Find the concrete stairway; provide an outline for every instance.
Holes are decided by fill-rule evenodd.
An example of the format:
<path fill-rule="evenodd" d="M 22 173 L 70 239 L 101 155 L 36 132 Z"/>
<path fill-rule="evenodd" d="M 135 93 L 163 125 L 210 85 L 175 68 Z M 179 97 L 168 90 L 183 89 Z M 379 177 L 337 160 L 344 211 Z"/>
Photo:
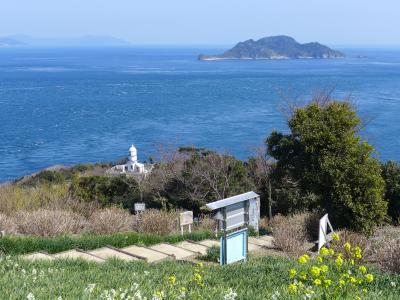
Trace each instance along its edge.
<path fill-rule="evenodd" d="M 59 259 L 82 259 L 95 262 L 103 262 L 110 258 L 120 259 L 126 261 L 137 261 L 142 260 L 150 263 L 163 261 L 168 259 L 175 260 L 191 260 L 200 255 L 205 255 L 210 247 L 215 246 L 219 246 L 219 241 L 208 239 L 201 241 L 183 241 L 176 244 L 161 243 L 147 247 L 134 245 L 122 248 L 117 248 L 108 246 L 88 251 L 78 249 L 74 249 L 50 255 L 44 252 L 37 252 L 29 254 L 23 256 L 24 259 L 31 260 L 35 260 L 46 259 L 50 260 Z M 249 252 L 259 252 L 265 249 L 269 249 L 274 248 L 273 243 L 273 238 L 270 236 L 262 236 L 258 237 L 249 237 L 248 242 L 248 246 Z"/>

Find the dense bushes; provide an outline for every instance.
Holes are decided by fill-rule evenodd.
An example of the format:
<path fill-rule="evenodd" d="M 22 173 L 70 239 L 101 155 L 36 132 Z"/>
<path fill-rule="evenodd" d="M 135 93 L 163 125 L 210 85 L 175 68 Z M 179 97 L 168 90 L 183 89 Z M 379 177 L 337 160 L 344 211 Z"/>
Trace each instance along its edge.
<path fill-rule="evenodd" d="M 388 202 L 388 213 L 392 220 L 396 224 L 400 224 L 400 165 L 393 161 L 388 161 L 382 165 L 382 175 L 385 181 L 386 186 L 385 191 L 385 198 Z"/>
<path fill-rule="evenodd" d="M 71 190 L 72 196 L 87 202 L 94 201 L 103 206 L 115 205 L 119 205 L 132 211 L 134 203 L 140 201 L 137 182 L 133 177 L 119 176 L 115 177 L 97 176 L 74 176 L 71 183 Z"/>
<path fill-rule="evenodd" d="M 289 187 L 285 191 L 288 197 L 278 199 L 289 202 L 287 208 L 304 209 L 320 208 L 329 213 L 335 226 L 352 228 L 361 231 L 370 232 L 375 225 L 384 222 L 387 210 L 387 203 L 383 200 L 384 184 L 379 163 L 373 156 L 373 148 L 357 136 L 360 121 L 351 105 L 347 102 L 326 101 L 322 103 L 315 101 L 303 108 L 296 109 L 288 123 L 291 133 L 286 135 L 274 131 L 267 140 L 269 154 L 277 160 L 276 170 L 275 174 L 278 186 L 283 183 Z"/>
<path fill-rule="evenodd" d="M 318 231 L 318 220 L 320 216 L 318 213 L 301 213 L 286 217 L 279 215 L 274 218 L 271 223 L 273 229 L 274 243 L 278 248 L 291 255 L 298 256 L 307 250 L 307 242 L 313 241 Z"/>

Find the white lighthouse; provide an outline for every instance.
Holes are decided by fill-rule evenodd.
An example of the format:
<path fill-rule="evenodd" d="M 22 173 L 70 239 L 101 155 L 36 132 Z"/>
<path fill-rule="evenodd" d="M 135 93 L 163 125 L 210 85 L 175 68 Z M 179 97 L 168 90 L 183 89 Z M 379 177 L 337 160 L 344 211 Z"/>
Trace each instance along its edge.
<path fill-rule="evenodd" d="M 146 165 L 139 162 L 138 163 L 138 158 L 137 149 L 133 144 L 129 149 L 129 155 L 127 163 L 123 165 L 117 165 L 111 168 L 109 171 L 110 174 L 121 173 L 131 174 L 135 175 L 146 174 L 151 171 L 152 167 L 152 165 L 148 164 Z"/>

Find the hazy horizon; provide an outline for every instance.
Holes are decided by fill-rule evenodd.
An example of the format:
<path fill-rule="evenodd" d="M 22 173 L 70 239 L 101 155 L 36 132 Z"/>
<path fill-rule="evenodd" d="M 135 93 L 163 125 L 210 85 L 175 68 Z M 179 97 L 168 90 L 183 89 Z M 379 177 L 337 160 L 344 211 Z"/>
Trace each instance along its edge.
<path fill-rule="evenodd" d="M 32 2 L 21 0 L 3 2 L 0 12 L 0 37 L 19 35 L 27 35 L 37 38 L 49 39 L 47 38 L 65 39 L 86 36 L 107 36 L 125 40 L 135 46 L 145 45 L 150 46 L 231 46 L 240 41 L 275 35 L 289 35 L 301 43 L 317 41 L 328 46 L 341 47 L 400 47 L 400 41 L 397 30 L 400 26 L 398 15 L 400 4 L 397 0 L 384 0 L 377 3 L 369 3 L 359 0 L 354 0 L 350 3 L 344 0 L 336 0 L 335 5 L 323 4 L 316 0 L 298 3 L 288 0 L 278 2 L 270 0 L 254 0 L 244 3 L 238 0 L 216 3 L 210 0 L 205 0 L 200 3 L 184 2 L 179 0 L 163 1 L 151 0 L 144 2 L 121 0 L 114 2 L 103 0 L 89 0 L 84 2 L 76 0 L 63 1 L 39 0 Z"/>

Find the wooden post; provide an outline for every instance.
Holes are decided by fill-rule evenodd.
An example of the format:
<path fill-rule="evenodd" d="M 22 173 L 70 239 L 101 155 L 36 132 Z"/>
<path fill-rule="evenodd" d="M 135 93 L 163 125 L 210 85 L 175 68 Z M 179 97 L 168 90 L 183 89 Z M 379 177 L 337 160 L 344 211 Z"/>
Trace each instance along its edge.
<path fill-rule="evenodd" d="M 268 187 L 269 192 L 268 195 L 269 193 L 268 200 L 268 211 L 269 221 L 273 220 L 272 219 L 272 193 L 271 182 L 269 178 L 268 182 L 269 188 Z"/>

